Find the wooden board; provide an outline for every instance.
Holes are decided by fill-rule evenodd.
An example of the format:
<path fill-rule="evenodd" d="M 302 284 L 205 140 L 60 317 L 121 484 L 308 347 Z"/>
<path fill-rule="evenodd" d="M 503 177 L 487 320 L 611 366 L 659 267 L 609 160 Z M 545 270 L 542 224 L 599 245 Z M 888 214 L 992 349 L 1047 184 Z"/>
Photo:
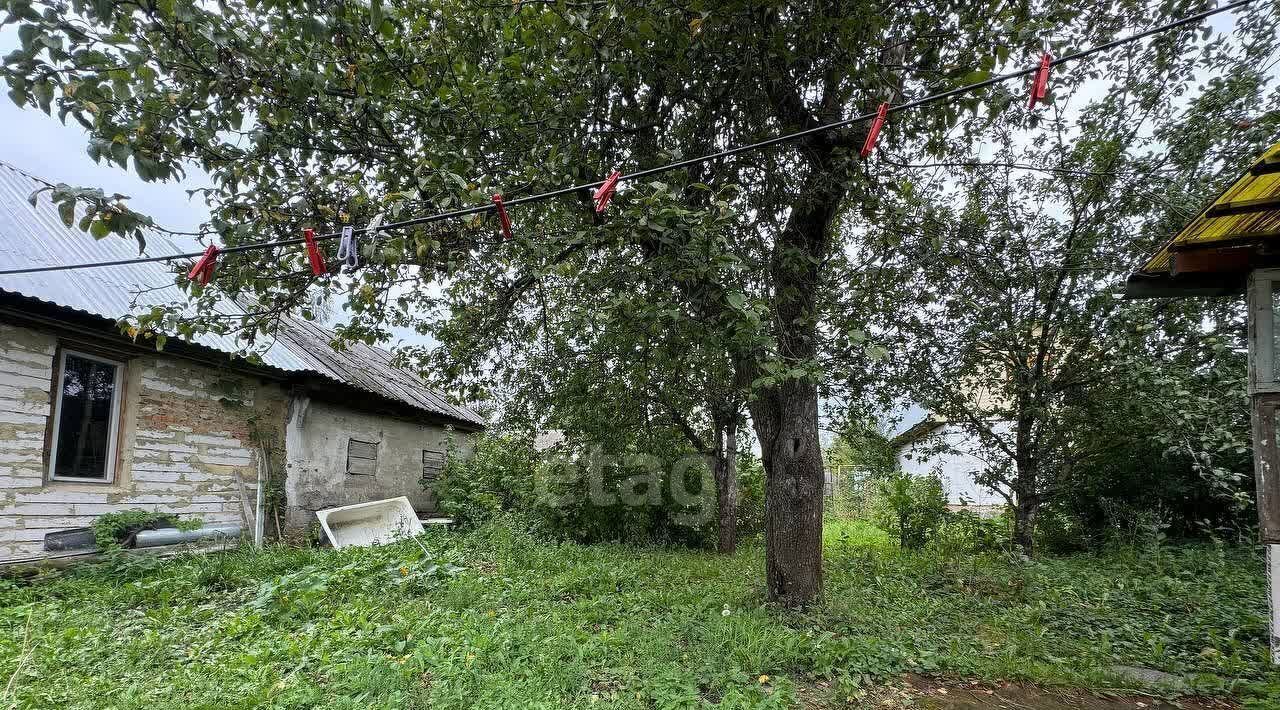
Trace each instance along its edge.
<path fill-rule="evenodd" d="M 371 476 L 376 474 L 378 446 L 377 442 L 367 442 L 350 439 L 348 443 L 347 470 L 348 475 L 362 475 Z"/>
<path fill-rule="evenodd" d="M 1255 476 L 1261 540 L 1268 544 L 1280 544 L 1280 456 L 1277 447 L 1276 409 L 1280 407 L 1280 393 L 1259 393 L 1252 396 L 1252 415 Z"/>

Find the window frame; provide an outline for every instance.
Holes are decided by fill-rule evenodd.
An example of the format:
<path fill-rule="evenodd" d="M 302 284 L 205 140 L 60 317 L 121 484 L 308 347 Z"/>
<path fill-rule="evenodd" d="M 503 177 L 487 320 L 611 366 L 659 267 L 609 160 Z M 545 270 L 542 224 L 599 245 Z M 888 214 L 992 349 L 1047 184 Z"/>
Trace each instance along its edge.
<path fill-rule="evenodd" d="M 422 470 L 421 481 L 429 483 L 437 483 L 447 464 L 448 458 L 448 454 L 447 450 L 423 448 L 422 451 Z M 427 458 L 429 454 L 439 456 L 439 466 L 434 472 L 432 477 L 427 477 Z"/>
<path fill-rule="evenodd" d="M 347 441 L 346 464 L 346 476 L 369 477 L 376 477 L 380 455 L 380 447 L 381 441 L 367 441 L 348 436 Z M 357 459 L 372 461 L 371 471 L 368 473 L 363 473 L 353 472 L 351 467 L 352 455 L 351 449 L 353 443 L 371 447 L 373 448 L 373 457 L 356 457 Z"/>
<path fill-rule="evenodd" d="M 53 384 L 57 393 L 51 413 L 52 423 L 49 447 L 48 481 L 110 485 L 115 483 L 119 443 L 119 433 L 122 416 L 121 406 L 125 363 L 71 348 L 61 348 L 59 354 Z M 103 478 L 95 478 L 58 475 L 56 466 L 58 455 L 66 362 L 68 355 L 112 366 L 115 370 L 108 433 L 105 474 Z"/>

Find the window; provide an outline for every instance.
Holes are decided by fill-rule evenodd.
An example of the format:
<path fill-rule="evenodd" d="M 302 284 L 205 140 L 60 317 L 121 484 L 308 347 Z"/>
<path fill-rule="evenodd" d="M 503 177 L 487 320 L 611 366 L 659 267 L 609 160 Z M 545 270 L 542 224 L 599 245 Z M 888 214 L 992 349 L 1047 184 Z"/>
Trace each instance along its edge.
<path fill-rule="evenodd" d="M 347 460 L 347 474 L 352 475 L 360 475 L 371 476 L 376 473 L 378 442 L 365 442 L 349 438 Z"/>
<path fill-rule="evenodd" d="M 123 367 L 121 363 L 77 352 L 66 350 L 60 356 L 50 452 L 49 470 L 51 479 L 91 482 L 110 483 L 114 476 Z"/>
<path fill-rule="evenodd" d="M 445 452 L 436 450 L 423 449 L 423 469 L 422 480 L 428 482 L 433 482 L 437 480 L 443 469 L 446 460 L 446 456 Z"/>

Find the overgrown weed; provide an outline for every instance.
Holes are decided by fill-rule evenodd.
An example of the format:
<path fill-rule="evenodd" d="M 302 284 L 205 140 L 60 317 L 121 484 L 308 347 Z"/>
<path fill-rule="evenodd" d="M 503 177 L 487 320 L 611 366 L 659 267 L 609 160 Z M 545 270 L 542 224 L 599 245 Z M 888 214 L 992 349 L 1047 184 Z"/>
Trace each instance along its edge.
<path fill-rule="evenodd" d="M 432 530 L 414 542 L 369 549 L 327 550 L 278 547 L 157 560 L 132 556 L 30 580 L 0 582 L 0 667 L 16 668 L 29 616 L 32 630 L 27 656 L 13 684 L 13 700 L 22 707 L 415 707 L 505 707 L 744 708 L 795 706 L 800 689 L 822 682 L 849 696 L 887 676 L 908 671 L 1098 687 L 1114 685 L 1113 665 L 1143 666 L 1179 674 L 1200 692 L 1236 692 L 1260 704 L 1280 683 L 1267 663 L 1263 559 L 1255 548 L 1163 545 L 1159 563 L 1120 550 L 1028 560 L 999 551 L 960 553 L 943 543 L 905 552 L 884 532 L 864 522 L 836 521 L 826 527 L 826 592 L 823 604 L 801 613 L 766 605 L 760 580 L 763 551 L 753 542 L 732 557 L 691 550 L 554 542 L 503 520 L 461 535 Z"/>

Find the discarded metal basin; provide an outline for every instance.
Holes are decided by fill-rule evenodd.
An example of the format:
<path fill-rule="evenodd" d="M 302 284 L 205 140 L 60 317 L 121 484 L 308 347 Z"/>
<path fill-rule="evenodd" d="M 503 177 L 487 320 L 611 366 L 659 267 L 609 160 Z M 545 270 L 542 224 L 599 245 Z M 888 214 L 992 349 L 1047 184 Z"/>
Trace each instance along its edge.
<path fill-rule="evenodd" d="M 424 529 L 407 497 L 401 497 L 321 510 L 316 513 L 322 528 L 334 548 L 385 544 L 422 533 Z"/>

